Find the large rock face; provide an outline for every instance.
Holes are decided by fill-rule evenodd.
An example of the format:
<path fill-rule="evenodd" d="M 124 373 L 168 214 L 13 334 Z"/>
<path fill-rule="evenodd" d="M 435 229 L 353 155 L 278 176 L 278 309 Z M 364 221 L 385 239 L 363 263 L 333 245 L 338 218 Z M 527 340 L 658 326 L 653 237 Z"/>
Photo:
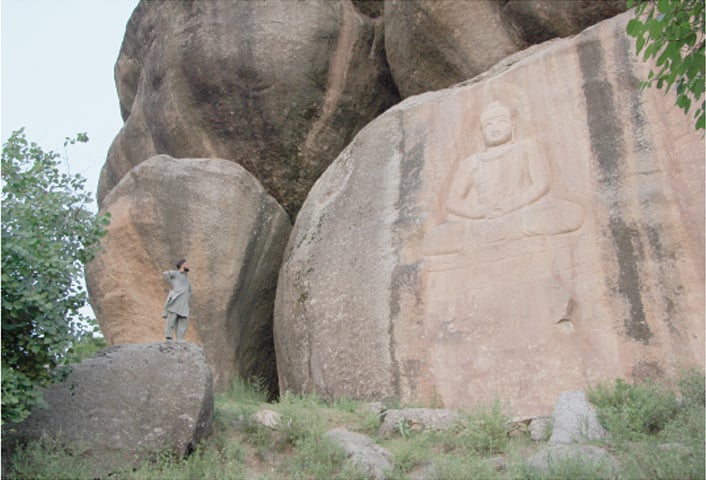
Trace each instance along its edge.
<path fill-rule="evenodd" d="M 292 216 L 298 209 L 312 183 L 362 127 L 399 99 L 387 69 L 383 46 L 382 18 L 374 19 L 360 12 L 350 0 L 269 1 L 265 2 L 215 0 L 202 2 L 144 1 L 139 4 L 128 23 L 115 74 L 125 124 L 112 145 L 102 171 L 98 191 L 99 203 L 131 168 L 157 154 L 194 158 L 215 157 L 236 161 L 258 178 Z M 364 9 L 373 15 L 377 9 L 372 5 Z"/>
<path fill-rule="evenodd" d="M 530 416 L 549 412 L 557 395 L 607 378 L 670 374 L 682 365 L 704 363 L 704 143 L 691 122 L 662 91 L 640 90 L 638 81 L 647 74 L 624 33 L 628 13 L 602 23 L 573 38 L 549 42 L 508 58 L 483 76 L 455 88 L 414 97 L 389 110 L 361 132 L 317 182 L 298 216 L 280 274 L 275 312 L 275 341 L 281 390 L 314 391 L 328 397 L 386 398 L 456 408 L 500 398 L 509 402 L 514 415 Z"/>
<path fill-rule="evenodd" d="M 603 19 L 611 17 L 625 10 L 625 2 L 620 0 L 499 0 L 385 0 L 384 12 L 386 53 L 394 80 L 403 97 L 448 87 L 482 73 L 507 56 L 529 46 L 555 37 L 572 35 Z"/>
<path fill-rule="evenodd" d="M 43 394 L 49 408 L 36 408 L 24 422 L 16 426 L 16 433 L 10 437 L 12 441 L 38 440 L 46 435 L 60 439 L 73 449 L 77 450 L 95 466 L 94 474 L 96 478 L 104 478 L 112 472 L 131 469 L 141 462 L 166 452 L 184 456 L 210 431 L 214 412 L 214 402 L 211 374 L 202 348 L 189 342 L 144 344 L 109 347 L 73 367 L 72 371 L 63 383 L 53 385 Z"/>
<path fill-rule="evenodd" d="M 186 339 L 203 344 L 218 388 L 225 387 L 236 372 L 245 377 L 256 375 L 270 382 L 271 389 L 277 391 L 272 335 L 272 315 L 278 271 L 291 226 L 285 212 L 252 175 L 233 162 L 216 159 L 176 159 L 163 155 L 151 159 L 134 168 L 104 200 L 102 210 L 113 214 L 107 236 L 102 240 L 103 252 L 88 266 L 86 274 L 90 300 L 108 344 L 155 342 L 164 339 L 165 321 L 161 317 L 167 290 L 161 272 L 175 269 L 175 262 L 184 256 L 190 261 L 192 289 L 190 321 Z"/>

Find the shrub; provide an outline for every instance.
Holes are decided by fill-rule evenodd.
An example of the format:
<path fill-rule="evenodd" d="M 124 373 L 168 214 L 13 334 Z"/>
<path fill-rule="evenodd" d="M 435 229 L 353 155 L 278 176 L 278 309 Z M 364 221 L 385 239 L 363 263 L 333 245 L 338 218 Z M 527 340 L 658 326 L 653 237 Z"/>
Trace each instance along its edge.
<path fill-rule="evenodd" d="M 504 450 L 508 442 L 508 428 L 510 417 L 504 413 L 503 408 L 500 401 L 496 400 L 489 406 L 484 406 L 474 410 L 468 418 L 467 426 L 460 434 L 461 445 L 467 449 L 475 451 L 480 454 L 485 455 L 500 453 Z"/>
<path fill-rule="evenodd" d="M 629 437 L 641 434 L 655 433 L 663 429 L 668 422 L 673 418 L 678 408 L 678 404 L 674 394 L 659 384 L 649 381 L 634 385 L 627 384 L 623 379 L 616 379 L 613 385 L 603 383 L 593 388 L 588 390 L 588 400 L 596 406 L 599 419 L 605 428 L 615 435 Z"/>

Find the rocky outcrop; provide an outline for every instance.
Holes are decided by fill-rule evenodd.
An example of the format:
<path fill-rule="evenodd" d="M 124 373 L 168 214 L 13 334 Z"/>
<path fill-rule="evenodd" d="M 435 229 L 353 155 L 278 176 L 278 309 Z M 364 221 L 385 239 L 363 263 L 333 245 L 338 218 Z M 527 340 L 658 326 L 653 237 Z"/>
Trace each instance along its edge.
<path fill-rule="evenodd" d="M 618 465 L 616 459 L 605 449 L 589 443 L 599 441 L 605 437 L 606 431 L 599 422 L 595 409 L 589 404 L 584 391 L 579 391 L 562 392 L 556 402 L 552 417 L 552 434 L 546 446 L 535 453 L 528 459 L 527 463 L 534 468 L 544 471 L 549 471 L 560 466 L 562 462 L 579 460 L 587 464 L 601 465 L 610 471 L 615 471 Z"/>
<path fill-rule="evenodd" d="M 358 433 L 349 431 L 344 428 L 336 428 L 325 433 L 324 437 L 335 445 L 343 450 L 346 456 L 348 463 L 355 469 L 365 475 L 366 478 L 373 480 L 384 480 L 387 473 L 391 471 L 393 467 L 392 460 L 392 454 L 380 446 L 374 443 L 368 436 Z"/>
<path fill-rule="evenodd" d="M 384 54 L 382 17 L 375 19 L 359 11 L 350 0 L 331 1 L 327 0 L 248 2 L 217 0 L 202 2 L 141 1 L 130 19 L 115 70 L 124 125 L 111 146 L 98 186 L 98 201 L 102 205 L 106 196 L 131 168 L 158 154 L 194 158 L 217 157 L 237 162 L 254 174 L 291 215 L 295 214 L 313 182 L 360 129 L 399 98 L 389 75 Z M 379 7 L 358 2 L 372 16 Z"/>
<path fill-rule="evenodd" d="M 458 425 L 462 422 L 463 418 L 457 411 L 439 409 L 417 408 L 409 408 L 400 410 L 389 410 L 385 411 L 382 421 L 378 431 L 378 436 L 385 436 L 394 433 L 400 433 L 400 430 L 418 431 L 425 430 L 448 430 Z"/>
<path fill-rule="evenodd" d="M 102 211 L 112 214 L 107 236 L 102 240 L 103 251 L 87 267 L 86 275 L 91 304 L 108 344 L 155 342 L 164 339 L 165 321 L 161 317 L 167 290 L 161 272 L 175 269 L 175 262 L 183 257 L 189 259 L 192 290 L 190 320 L 187 340 L 203 344 L 218 389 L 227 386 L 234 375 L 262 377 L 274 393 L 277 389 L 272 334 L 272 316 L 278 269 L 291 227 L 285 212 L 252 175 L 233 162 L 216 159 L 175 159 L 164 155 L 152 158 L 131 170 L 103 201 Z"/>
<path fill-rule="evenodd" d="M 24 422 L 15 426 L 15 432 L 8 439 L 14 443 L 40 439 L 46 436 L 56 439 L 74 452 L 80 452 L 83 461 L 91 464 L 95 478 L 105 478 L 112 473 L 136 467 L 139 463 L 166 453 L 183 456 L 191 452 L 201 438 L 209 432 L 213 421 L 214 405 L 211 376 L 202 347 L 186 342 L 140 345 L 121 345 L 107 348 L 78 364 L 72 366 L 72 371 L 62 383 L 52 385 L 43 393 L 48 408 L 36 408 Z M 9 437 L 3 434 L 3 444 Z"/>
<path fill-rule="evenodd" d="M 625 10 L 624 0 L 595 1 L 591 0 L 475 0 L 471 2 L 464 0 L 385 0 L 384 16 L 386 54 L 395 83 L 403 97 L 445 88 L 473 77 L 485 71 L 504 58 L 529 46 L 552 38 L 572 35 L 604 19 L 609 18 Z"/>
<path fill-rule="evenodd" d="M 606 433 L 599 421 L 595 410 L 589 403 L 583 390 L 564 392 L 560 395 L 554 408 L 552 427 L 552 434 L 549 440 L 549 444 L 566 444 L 600 440 L 604 438 Z"/>
<path fill-rule="evenodd" d="M 410 98 L 386 112 L 358 134 L 314 186 L 297 219 L 280 273 L 275 311 L 275 340 L 281 389 L 318 393 L 327 398 L 399 399 L 403 403 L 440 404 L 449 409 L 504 399 L 513 415 L 530 417 L 550 410 L 560 391 L 573 390 L 610 378 L 673 374 L 680 365 L 704 363 L 704 183 L 703 138 L 668 96 L 659 91 L 638 88 L 648 68 L 637 58 L 624 31 L 629 13 L 604 22 L 572 38 L 542 44 L 508 58 L 478 78 L 454 88 Z"/>

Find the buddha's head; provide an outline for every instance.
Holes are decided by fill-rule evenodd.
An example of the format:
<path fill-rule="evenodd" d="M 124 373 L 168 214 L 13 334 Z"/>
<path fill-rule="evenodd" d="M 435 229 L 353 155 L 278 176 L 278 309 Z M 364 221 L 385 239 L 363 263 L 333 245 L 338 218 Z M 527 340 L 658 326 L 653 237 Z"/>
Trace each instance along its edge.
<path fill-rule="evenodd" d="M 493 100 L 484 110 L 481 115 L 481 129 L 483 138 L 486 146 L 492 147 L 501 145 L 511 140 L 513 135 L 513 121 L 510 109 L 500 102 Z"/>

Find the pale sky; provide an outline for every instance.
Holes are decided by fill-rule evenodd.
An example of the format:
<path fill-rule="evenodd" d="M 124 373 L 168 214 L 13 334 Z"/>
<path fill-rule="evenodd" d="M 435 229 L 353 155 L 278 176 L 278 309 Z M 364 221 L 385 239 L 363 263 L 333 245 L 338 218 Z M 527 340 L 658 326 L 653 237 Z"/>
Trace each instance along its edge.
<path fill-rule="evenodd" d="M 114 69 L 128 20 L 139 0 L 1 0 L 1 73 L 0 94 L 1 112 L 0 121 L 2 144 L 12 132 L 24 126 L 27 138 L 38 143 L 44 149 L 64 154 L 64 138 L 85 131 L 91 141 L 69 148 L 66 152 L 71 173 L 80 173 L 87 178 L 87 189 L 95 197 L 99 175 L 110 145 L 122 125 L 118 98 L 114 80 Z"/>
<path fill-rule="evenodd" d="M 92 193 L 94 204 L 90 207 L 96 212 L 95 198 L 99 175 L 110 145 L 123 124 L 120 114 L 119 101 L 114 80 L 114 69 L 128 20 L 139 0 L 0 0 L 1 34 L 0 128 L 3 145 L 14 130 L 25 127 L 26 138 L 37 143 L 46 151 L 52 150 L 68 157 L 68 166 L 71 173 L 80 173 L 87 179 L 86 190 Z M 63 149 L 64 137 L 73 137 L 79 132 L 87 132 L 90 142 Z M 91 307 L 85 306 L 82 313 L 93 317 Z"/>

